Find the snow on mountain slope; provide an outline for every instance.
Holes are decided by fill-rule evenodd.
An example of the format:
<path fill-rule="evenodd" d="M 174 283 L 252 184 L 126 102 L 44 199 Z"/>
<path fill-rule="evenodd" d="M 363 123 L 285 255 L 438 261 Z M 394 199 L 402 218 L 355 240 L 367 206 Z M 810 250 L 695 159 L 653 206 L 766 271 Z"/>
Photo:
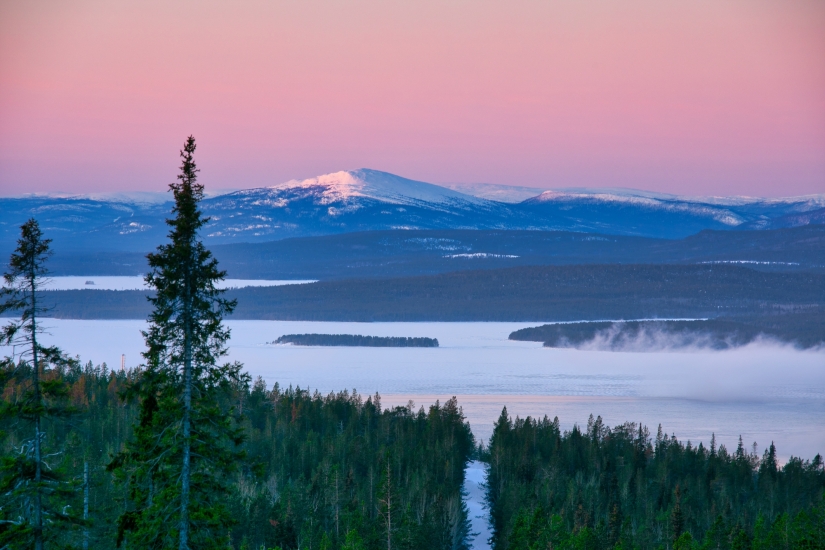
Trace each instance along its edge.
<path fill-rule="evenodd" d="M 774 206 L 793 208 L 801 208 L 801 211 L 813 210 L 825 207 L 825 194 L 817 194 L 789 197 L 770 198 L 743 196 L 693 196 L 677 195 L 625 188 L 557 188 L 545 191 L 527 200 L 532 202 L 571 201 L 585 199 L 606 202 L 635 202 L 639 204 L 684 203 L 723 207 L 744 207 L 755 206 L 759 208 Z"/>
<path fill-rule="evenodd" d="M 512 197 L 529 195 L 534 189 L 489 184 L 440 186 L 369 169 L 338 172 L 264 187 L 207 196 L 201 204 L 210 221 L 203 234 L 208 243 L 259 242 L 293 237 L 395 229 L 469 229 L 570 231 L 669 238 L 681 238 L 706 229 L 764 228 L 822 223 L 821 209 L 825 206 L 825 195 L 771 199 L 743 197 L 686 197 L 626 189 L 554 189 L 517 202 Z M 170 215 L 170 193 L 98 193 L 85 195 L 30 195 L 0 199 L 0 249 L 11 250 L 18 236 L 20 224 L 34 215 L 56 247 L 69 250 L 149 251 L 165 239 L 167 228 L 164 219 Z"/>
<path fill-rule="evenodd" d="M 574 204 L 579 206 L 600 204 L 654 211 L 659 210 L 707 218 L 730 227 L 735 227 L 753 220 L 755 215 L 761 218 L 770 218 L 771 214 L 778 215 L 811 211 L 822 208 L 825 203 L 825 194 L 771 199 L 766 198 L 738 196 L 728 197 L 692 197 L 673 195 L 628 189 L 617 189 L 613 188 L 597 189 L 568 188 L 546 191 L 523 202 L 529 205 L 551 205 Z"/>
<path fill-rule="evenodd" d="M 69 201 L 73 202 L 84 201 L 90 201 L 96 203 L 106 203 L 132 205 L 136 205 L 140 206 L 162 204 L 173 200 L 171 194 L 167 192 L 97 192 L 81 194 L 65 193 L 28 193 L 8 198 L 45 202 L 54 201 Z"/>
<path fill-rule="evenodd" d="M 666 210 L 696 216 L 708 218 L 728 226 L 734 227 L 745 222 L 745 218 L 726 208 L 719 206 L 696 202 L 691 202 L 660 195 L 646 194 L 603 192 L 569 192 L 552 190 L 546 191 L 533 199 L 529 199 L 524 203 L 537 205 L 553 203 L 575 203 L 580 205 L 599 203 L 609 205 L 632 207 L 644 210 Z"/>
<path fill-rule="evenodd" d="M 392 204 L 419 205 L 423 203 L 452 205 L 460 203 L 482 204 L 488 201 L 440 186 L 401 177 L 389 173 L 368 169 L 359 169 L 332 173 L 302 180 L 293 180 L 266 188 L 245 190 L 238 193 L 283 196 L 282 207 L 290 201 L 285 197 L 304 198 L 315 198 L 317 203 L 324 205 L 364 198 Z"/>
<path fill-rule="evenodd" d="M 484 199 L 513 204 L 518 203 L 536 196 L 542 192 L 544 188 L 480 183 L 450 183 L 448 184 L 438 184 L 444 187 L 469 195 Z"/>
<path fill-rule="evenodd" d="M 736 229 L 749 230 L 759 230 L 774 229 L 798 227 L 812 225 L 825 224 L 825 208 L 800 212 L 795 212 L 782 216 L 774 218 L 761 218 L 741 225 Z"/>
<path fill-rule="evenodd" d="M 380 171 L 363 169 L 333 173 L 303 180 L 294 180 L 270 187 L 249 189 L 205 200 L 203 209 L 211 219 L 209 237 L 217 239 L 244 238 L 283 238 L 287 236 L 312 235 L 381 229 L 458 228 L 506 228 L 508 218 L 517 218 L 518 214 L 509 210 L 505 204 L 478 198 L 435 185 L 404 178 Z"/>

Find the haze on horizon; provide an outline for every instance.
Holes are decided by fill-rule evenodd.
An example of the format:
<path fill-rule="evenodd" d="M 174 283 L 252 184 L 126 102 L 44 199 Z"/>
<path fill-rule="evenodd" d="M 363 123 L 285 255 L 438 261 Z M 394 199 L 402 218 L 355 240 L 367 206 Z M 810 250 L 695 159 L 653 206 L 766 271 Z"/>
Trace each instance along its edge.
<path fill-rule="evenodd" d="M 473 182 L 539 187 L 626 187 L 686 195 L 788 196 L 825 192 L 825 3 L 817 0 L 739 0 L 660 3 L 654 0 L 567 2 L 420 1 L 339 3 L 319 2 L 136 2 L 9 0 L 0 4 L 0 195 L 42 192 L 162 191 L 177 171 L 177 151 L 188 134 L 196 135 L 202 180 L 211 189 L 260 187 L 341 170 L 368 167 L 432 183 Z"/>

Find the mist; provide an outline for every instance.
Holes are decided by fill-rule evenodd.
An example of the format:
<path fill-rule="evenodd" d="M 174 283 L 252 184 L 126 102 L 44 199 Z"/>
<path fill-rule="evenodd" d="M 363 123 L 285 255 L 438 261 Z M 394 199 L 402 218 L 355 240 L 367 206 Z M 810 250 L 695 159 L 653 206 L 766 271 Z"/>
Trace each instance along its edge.
<path fill-rule="evenodd" d="M 239 360 L 253 377 L 261 376 L 269 387 L 276 383 L 326 392 L 355 389 L 364 396 L 380 392 L 383 406 L 406 406 L 410 399 L 419 407 L 457 395 L 477 438 L 487 440 L 504 405 L 513 416 L 558 417 L 564 429 L 586 425 L 589 414 L 600 415 L 611 427 L 629 420 L 647 425 L 654 435 L 658 424 L 681 439 L 708 444 L 712 435 L 732 449 L 741 434 L 748 447 L 755 441 L 761 450 L 774 441 L 782 458 L 795 455 L 810 459 L 817 453 L 825 453 L 825 353 L 822 349 L 804 350 L 763 340 L 723 351 L 694 346 L 663 346 L 656 351 L 544 348 L 541 342 L 508 341 L 509 333 L 536 323 L 357 323 L 265 321 L 227 321 L 232 332 L 229 360 Z M 144 347 L 140 331 L 146 324 L 141 321 L 86 321 L 45 319 L 50 334 L 43 337 L 45 345 L 55 344 L 83 360 L 119 369 L 123 353 L 127 369 L 139 365 Z M 265 344 L 286 333 L 352 334 L 438 338 L 440 348 L 399 348 L 315 347 Z"/>

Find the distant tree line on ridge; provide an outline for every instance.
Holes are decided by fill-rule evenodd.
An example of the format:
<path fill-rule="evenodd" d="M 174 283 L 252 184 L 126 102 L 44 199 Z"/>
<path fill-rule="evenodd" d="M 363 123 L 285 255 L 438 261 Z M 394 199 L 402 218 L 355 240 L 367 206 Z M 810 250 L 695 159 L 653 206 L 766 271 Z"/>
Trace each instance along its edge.
<path fill-rule="evenodd" d="M 273 287 L 252 287 L 229 290 L 226 296 L 239 302 L 230 319 L 375 322 L 478 321 L 549 322 L 618 319 L 650 319 L 723 318 L 773 334 L 785 341 L 825 341 L 825 275 L 817 273 L 768 273 L 733 265 L 576 265 L 568 266 L 529 266 L 506 269 L 453 272 L 435 275 L 389 279 L 359 279 Z M 151 291 L 66 290 L 45 292 L 43 299 L 53 307 L 52 314 L 59 318 L 144 319 L 152 312 L 146 298 Z"/>

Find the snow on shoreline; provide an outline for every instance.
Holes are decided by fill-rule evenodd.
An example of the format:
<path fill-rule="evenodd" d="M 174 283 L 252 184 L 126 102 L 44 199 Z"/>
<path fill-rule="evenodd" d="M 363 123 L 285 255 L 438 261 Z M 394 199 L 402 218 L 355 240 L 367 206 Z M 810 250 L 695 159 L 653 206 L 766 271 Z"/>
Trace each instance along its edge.
<path fill-rule="evenodd" d="M 72 290 L 85 289 L 108 290 L 144 290 L 148 289 L 142 276 L 93 276 L 67 276 L 49 277 L 48 282 L 44 285 L 43 290 Z M 227 279 L 218 284 L 218 288 L 234 288 L 276 286 L 295 284 L 303 284 L 317 282 L 313 280 L 274 280 L 252 279 Z"/>

